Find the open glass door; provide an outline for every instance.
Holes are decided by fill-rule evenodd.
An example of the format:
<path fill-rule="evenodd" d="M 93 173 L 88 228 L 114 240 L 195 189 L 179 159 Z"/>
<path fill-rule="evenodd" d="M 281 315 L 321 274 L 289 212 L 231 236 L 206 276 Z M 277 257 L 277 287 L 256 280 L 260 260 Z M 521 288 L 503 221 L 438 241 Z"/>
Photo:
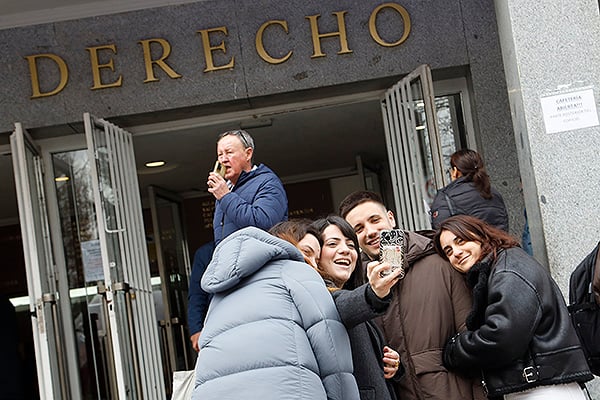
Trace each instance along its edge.
<path fill-rule="evenodd" d="M 31 316 L 40 396 L 44 399 L 70 399 L 67 376 L 65 346 L 58 285 L 58 275 L 55 266 L 49 229 L 43 173 L 43 165 L 39 149 L 23 129 L 18 122 L 10 139 L 14 168 L 20 223 L 22 233 Z"/>
<path fill-rule="evenodd" d="M 441 148 L 439 140 L 432 80 L 429 66 L 423 64 L 387 91 L 381 102 L 395 204 L 397 217 L 403 229 L 418 230 L 430 228 L 429 207 L 436 193 L 438 187 L 444 186 L 445 181 Z"/>
<path fill-rule="evenodd" d="M 178 195 L 154 186 L 149 186 L 149 196 L 152 220 L 151 230 L 154 247 L 150 249 L 151 257 L 155 259 L 158 267 L 160 286 L 155 293 L 155 299 L 157 304 L 158 320 L 165 371 L 165 381 L 169 383 L 174 371 L 193 369 L 194 357 L 194 352 L 190 344 L 187 320 L 187 295 L 189 286 L 190 264 L 183 220 L 183 201 Z M 173 385 L 167 384 L 167 391 Z"/>
<path fill-rule="evenodd" d="M 95 118 L 86 113 L 84 119 L 93 190 L 94 201 L 97 218 L 104 287 L 102 288 L 104 305 L 108 318 L 107 330 L 110 341 L 110 356 L 114 370 L 116 399 L 166 399 L 162 370 L 162 364 L 148 258 L 131 134 L 104 120 Z"/>

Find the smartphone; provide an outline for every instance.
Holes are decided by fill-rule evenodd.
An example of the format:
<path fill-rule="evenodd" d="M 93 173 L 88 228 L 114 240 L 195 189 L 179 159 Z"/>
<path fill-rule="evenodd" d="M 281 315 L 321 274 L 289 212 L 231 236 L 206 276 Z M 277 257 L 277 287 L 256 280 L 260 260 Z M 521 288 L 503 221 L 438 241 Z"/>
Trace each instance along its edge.
<path fill-rule="evenodd" d="M 405 235 L 403 231 L 398 229 L 393 229 L 391 230 L 384 230 L 380 232 L 379 253 L 380 262 L 388 262 L 391 266 L 391 270 L 381 273 L 382 276 L 388 275 L 399 268 L 403 270 L 398 275 L 399 279 L 403 279 L 407 264 L 406 257 L 407 248 Z"/>
<path fill-rule="evenodd" d="M 226 171 L 226 167 L 224 166 L 217 160 L 215 163 L 213 170 L 213 172 L 218 174 L 222 177 L 224 178 L 225 176 Z"/>

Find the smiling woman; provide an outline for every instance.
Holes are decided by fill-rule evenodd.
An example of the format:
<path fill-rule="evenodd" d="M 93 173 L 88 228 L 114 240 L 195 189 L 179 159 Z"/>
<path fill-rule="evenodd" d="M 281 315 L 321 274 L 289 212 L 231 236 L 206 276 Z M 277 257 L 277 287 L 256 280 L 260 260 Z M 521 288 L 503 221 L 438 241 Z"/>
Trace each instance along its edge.
<path fill-rule="evenodd" d="M 386 311 L 391 301 L 390 289 L 398 281 L 398 274 L 380 275 L 381 271 L 390 268 L 386 263 L 373 262 L 369 264 L 367 274 L 370 282 L 352 290 L 342 289 L 357 266 L 359 243 L 353 228 L 341 217 L 332 215 L 315 221 L 314 225 L 320 234 L 323 244 L 317 270 L 324 279 L 333 295 L 340 317 L 348 332 L 353 356 L 354 374 L 359 388 L 361 399 L 391 400 L 396 399 L 396 395 L 388 380 L 400 378 L 403 373 L 398 352 L 387 345 L 381 333 L 372 320 Z"/>
<path fill-rule="evenodd" d="M 553 399 L 585 399 L 579 384 L 592 378 L 576 334 L 573 329 L 562 293 L 546 269 L 519 247 L 518 241 L 505 232 L 471 216 L 457 215 L 442 222 L 434 238 L 436 251 L 450 262 L 454 268 L 464 273 L 473 294 L 473 307 L 466 320 L 467 330 L 450 338 L 444 348 L 443 363 L 446 368 L 463 372 L 481 371 L 489 397 L 504 396 L 504 399 L 532 399 L 536 398 Z"/>

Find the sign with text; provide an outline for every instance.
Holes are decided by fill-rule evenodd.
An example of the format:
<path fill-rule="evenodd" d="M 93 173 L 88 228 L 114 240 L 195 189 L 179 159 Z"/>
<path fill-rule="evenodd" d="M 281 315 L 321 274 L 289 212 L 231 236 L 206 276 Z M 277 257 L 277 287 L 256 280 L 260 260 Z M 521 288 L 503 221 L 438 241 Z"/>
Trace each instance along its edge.
<path fill-rule="evenodd" d="M 592 87 L 586 89 L 548 96 L 541 98 L 542 111 L 547 133 L 556 133 L 591 127 L 599 125 L 599 121 Z"/>
<path fill-rule="evenodd" d="M 92 282 L 104 279 L 104 274 L 101 255 L 100 240 L 90 240 L 80 243 L 81 249 L 85 280 L 87 282 Z"/>

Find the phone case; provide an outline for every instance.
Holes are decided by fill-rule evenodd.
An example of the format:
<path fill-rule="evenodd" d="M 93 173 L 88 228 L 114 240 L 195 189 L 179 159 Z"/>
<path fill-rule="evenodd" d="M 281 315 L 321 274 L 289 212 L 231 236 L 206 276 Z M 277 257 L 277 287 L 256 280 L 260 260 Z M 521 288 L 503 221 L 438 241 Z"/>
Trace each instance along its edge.
<path fill-rule="evenodd" d="M 397 229 L 385 230 L 381 231 L 380 236 L 379 253 L 380 261 L 388 262 L 391 266 L 391 271 L 383 275 L 386 275 L 399 268 L 403 269 L 398 278 L 403 278 L 407 263 L 406 260 L 406 253 L 407 249 L 404 231 Z"/>
<path fill-rule="evenodd" d="M 215 163 L 213 171 L 214 172 L 218 174 L 222 177 L 224 178 L 226 169 L 225 168 L 218 160 Z"/>

